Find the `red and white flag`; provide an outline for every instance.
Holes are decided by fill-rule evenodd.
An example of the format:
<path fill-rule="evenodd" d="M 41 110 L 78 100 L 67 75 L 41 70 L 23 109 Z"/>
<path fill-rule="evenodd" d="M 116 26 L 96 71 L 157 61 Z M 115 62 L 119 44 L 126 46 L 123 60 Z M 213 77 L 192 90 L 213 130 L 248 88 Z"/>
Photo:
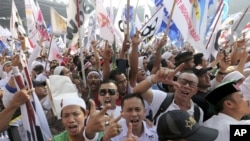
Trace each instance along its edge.
<path fill-rule="evenodd" d="M 107 40 L 112 43 L 114 40 L 114 35 L 116 35 L 113 24 L 112 23 L 110 20 L 110 19 L 106 10 L 103 4 L 103 1 L 101 0 L 97 0 L 96 3 L 96 17 L 98 21 L 100 33 L 100 35 L 103 39 Z"/>
<path fill-rule="evenodd" d="M 242 31 L 242 35 L 243 34 L 245 38 L 249 39 L 250 37 L 250 22 L 248 22 L 244 27 Z"/>

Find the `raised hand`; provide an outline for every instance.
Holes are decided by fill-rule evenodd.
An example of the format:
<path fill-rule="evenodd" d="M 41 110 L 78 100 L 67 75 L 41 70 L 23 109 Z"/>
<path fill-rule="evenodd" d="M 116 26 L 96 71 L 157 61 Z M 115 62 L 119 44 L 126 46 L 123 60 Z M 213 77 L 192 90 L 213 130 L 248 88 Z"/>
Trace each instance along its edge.
<path fill-rule="evenodd" d="M 114 118 L 112 114 L 110 117 L 109 127 L 108 125 L 104 132 L 103 141 L 108 141 L 112 138 L 120 134 L 122 129 L 121 125 L 118 124 L 118 121 L 122 118 L 123 114 L 121 114 L 116 118 Z"/>
<path fill-rule="evenodd" d="M 87 122 L 87 124 L 85 128 L 86 137 L 91 139 L 92 138 L 94 137 L 97 132 L 99 132 L 104 131 L 107 125 L 108 123 L 109 125 L 109 117 L 104 114 L 106 113 L 109 108 L 110 110 L 111 105 L 109 104 L 105 105 L 102 110 L 98 111 L 96 110 L 96 106 L 94 101 L 92 100 L 90 100 L 91 107 L 90 110 L 89 118 Z"/>
<path fill-rule="evenodd" d="M 133 136 L 132 133 L 132 125 L 130 122 L 128 128 L 127 137 L 122 141 L 138 141 L 138 137 L 137 136 Z"/>
<path fill-rule="evenodd" d="M 132 47 L 138 47 L 138 46 L 142 40 L 141 41 L 140 34 L 141 34 L 139 30 L 136 30 L 136 34 L 132 37 Z"/>
<path fill-rule="evenodd" d="M 155 83 L 161 82 L 165 84 L 175 85 L 176 87 L 176 85 L 179 86 L 178 83 L 174 82 L 173 79 L 176 74 L 184 67 L 184 64 L 182 64 L 178 66 L 177 65 L 176 69 L 162 68 L 156 72 L 156 74 L 152 76 L 152 82 Z"/>
<path fill-rule="evenodd" d="M 105 60 L 106 60 L 110 61 L 114 53 L 113 49 L 112 49 L 108 43 L 108 40 L 107 42 L 106 40 L 105 45 L 102 52 L 99 52 L 100 56 Z"/>

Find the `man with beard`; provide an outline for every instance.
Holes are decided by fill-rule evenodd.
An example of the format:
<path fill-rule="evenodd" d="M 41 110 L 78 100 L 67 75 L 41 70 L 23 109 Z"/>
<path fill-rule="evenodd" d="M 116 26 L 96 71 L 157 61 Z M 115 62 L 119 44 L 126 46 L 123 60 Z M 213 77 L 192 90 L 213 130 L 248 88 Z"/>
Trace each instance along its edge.
<path fill-rule="evenodd" d="M 101 106 L 100 105 L 100 103 L 98 99 L 98 92 L 100 85 L 100 84 L 102 77 L 100 73 L 94 70 L 92 71 L 91 71 L 88 73 L 86 79 L 87 77 L 86 81 L 87 79 L 87 85 L 89 88 L 88 98 L 90 98 L 94 100 L 97 107 Z"/>

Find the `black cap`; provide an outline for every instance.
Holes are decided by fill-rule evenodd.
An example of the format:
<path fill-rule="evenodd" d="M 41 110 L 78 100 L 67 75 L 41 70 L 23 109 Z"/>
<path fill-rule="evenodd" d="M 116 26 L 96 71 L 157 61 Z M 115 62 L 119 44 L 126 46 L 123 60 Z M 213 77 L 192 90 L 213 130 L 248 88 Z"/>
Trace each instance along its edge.
<path fill-rule="evenodd" d="M 239 86 L 237 85 L 235 80 L 234 80 L 232 81 L 231 81 L 223 83 L 217 87 L 206 96 L 206 99 L 211 103 L 214 105 L 216 105 L 219 101 L 227 96 L 232 94 L 233 93 L 240 91 Z"/>
<path fill-rule="evenodd" d="M 46 86 L 46 81 L 37 81 L 33 80 L 32 83 L 33 83 L 33 87 L 35 87 Z"/>
<path fill-rule="evenodd" d="M 203 53 L 197 53 L 193 55 L 194 59 L 194 63 L 196 67 L 198 64 L 201 64 L 202 60 L 203 55 L 204 57 Z"/>
<path fill-rule="evenodd" d="M 175 58 L 175 65 L 177 66 L 181 64 L 182 63 L 190 61 L 192 58 L 193 60 L 193 53 L 191 52 L 181 52 L 183 53 L 179 53 Z"/>
<path fill-rule="evenodd" d="M 212 70 L 212 67 L 203 68 L 202 66 L 197 66 L 192 69 L 193 71 L 198 77 L 206 73 L 207 71 Z"/>
<path fill-rule="evenodd" d="M 186 139 L 194 141 L 213 141 L 217 138 L 218 134 L 218 130 L 202 126 L 199 125 L 192 116 L 189 115 L 187 111 L 181 110 L 174 110 L 166 113 L 161 116 L 158 121 L 157 130 L 159 141 L 173 140 L 182 139 Z"/>

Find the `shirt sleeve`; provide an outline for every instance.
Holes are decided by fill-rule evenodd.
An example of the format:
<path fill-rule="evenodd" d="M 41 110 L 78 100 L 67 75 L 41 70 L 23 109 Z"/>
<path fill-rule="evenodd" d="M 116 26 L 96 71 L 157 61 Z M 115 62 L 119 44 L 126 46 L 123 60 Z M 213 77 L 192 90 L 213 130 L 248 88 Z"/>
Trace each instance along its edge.
<path fill-rule="evenodd" d="M 152 90 L 153 94 L 153 99 L 151 104 L 150 105 L 151 111 L 152 109 L 153 116 L 153 118 L 156 114 L 162 103 L 167 96 L 167 93 L 164 92 L 160 90 Z"/>
<path fill-rule="evenodd" d="M 96 133 L 94 137 L 95 138 L 90 139 L 86 137 L 86 135 L 85 130 L 84 130 L 83 134 L 85 141 L 98 141 L 99 135 L 99 133 Z"/>

